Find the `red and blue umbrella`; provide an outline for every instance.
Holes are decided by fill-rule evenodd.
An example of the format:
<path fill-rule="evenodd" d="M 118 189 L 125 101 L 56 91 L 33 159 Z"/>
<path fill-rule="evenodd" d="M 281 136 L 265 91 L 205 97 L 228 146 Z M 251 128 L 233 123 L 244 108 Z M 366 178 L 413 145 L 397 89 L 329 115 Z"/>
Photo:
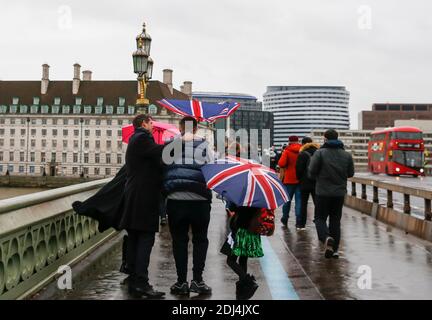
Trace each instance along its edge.
<path fill-rule="evenodd" d="M 286 188 L 276 175 L 275 171 L 265 166 L 250 161 L 245 159 L 229 156 L 224 159 L 219 159 L 212 163 L 206 165 L 201 168 L 203 174 L 206 180 L 208 188 L 213 190 L 238 206 L 258 207 L 259 208 L 275 209 L 281 206 L 289 200 L 289 197 Z"/>
<path fill-rule="evenodd" d="M 200 121 L 214 122 L 217 118 L 225 118 L 229 116 L 237 110 L 240 106 L 240 104 L 235 102 L 228 102 L 214 103 L 202 102 L 194 99 L 192 100 L 184 100 L 162 99 L 164 100 L 157 101 L 160 105 L 173 112 L 180 115 L 185 116 L 191 116 Z"/>

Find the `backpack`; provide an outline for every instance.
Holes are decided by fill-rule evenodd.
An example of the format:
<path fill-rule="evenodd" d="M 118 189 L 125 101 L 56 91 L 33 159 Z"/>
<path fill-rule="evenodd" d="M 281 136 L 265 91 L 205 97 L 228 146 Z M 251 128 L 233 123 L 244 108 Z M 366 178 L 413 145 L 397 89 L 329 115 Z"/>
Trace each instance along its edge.
<path fill-rule="evenodd" d="M 257 213 L 253 220 L 252 220 L 248 231 L 257 234 L 264 236 L 272 236 L 274 232 L 275 228 L 275 219 L 274 210 L 267 209 L 263 208 L 261 208 Z"/>

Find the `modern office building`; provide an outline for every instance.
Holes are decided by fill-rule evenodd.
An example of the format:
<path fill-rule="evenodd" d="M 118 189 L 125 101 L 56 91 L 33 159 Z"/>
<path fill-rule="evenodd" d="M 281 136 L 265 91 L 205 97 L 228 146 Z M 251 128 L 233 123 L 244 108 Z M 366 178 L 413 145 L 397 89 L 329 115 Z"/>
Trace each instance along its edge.
<path fill-rule="evenodd" d="M 263 110 L 272 112 L 274 116 L 274 144 L 279 147 L 288 142 L 288 136 L 295 135 L 302 137 L 310 134 L 313 129 L 325 129 L 332 128 L 342 130 L 346 130 L 350 128 L 349 115 L 349 93 L 345 87 L 337 86 L 268 86 L 266 91 L 263 96 Z"/>
<path fill-rule="evenodd" d="M 391 127 L 395 126 L 395 120 L 432 120 L 432 104 L 414 104 L 392 103 L 377 103 L 372 105 L 372 111 L 361 111 L 359 114 L 359 129 L 368 130 L 373 130 L 378 127 Z"/>
<path fill-rule="evenodd" d="M 171 73 L 164 77 L 167 83 L 156 81 L 150 81 L 147 88 L 147 95 L 151 105 L 138 111 L 135 106 L 138 90 L 137 81 L 92 81 L 90 71 L 84 71 L 82 80 L 80 76 L 80 65 L 74 64 L 74 79 L 67 81 L 54 81 L 49 79 L 49 65 L 43 65 L 42 81 L 0 81 L 0 174 L 40 175 L 44 174 L 49 175 L 77 176 L 81 174 L 88 176 L 110 176 L 115 174 L 124 163 L 124 152 L 127 146 L 122 141 L 122 127 L 130 123 L 134 116 L 139 112 L 150 113 L 158 121 L 176 123 L 179 117 L 158 106 L 156 101 L 164 98 L 173 99 L 189 99 L 188 95 L 172 88 Z"/>

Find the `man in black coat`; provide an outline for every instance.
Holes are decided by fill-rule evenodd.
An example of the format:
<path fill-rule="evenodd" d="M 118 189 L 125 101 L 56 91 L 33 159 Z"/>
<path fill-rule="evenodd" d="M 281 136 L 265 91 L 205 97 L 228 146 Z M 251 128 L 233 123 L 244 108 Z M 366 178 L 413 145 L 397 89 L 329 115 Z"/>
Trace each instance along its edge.
<path fill-rule="evenodd" d="M 305 230 L 307 218 L 307 207 L 310 195 L 315 205 L 315 181 L 308 177 L 308 168 L 311 158 L 317 149 L 319 149 L 319 145 L 313 142 L 310 137 L 304 137 L 302 140 L 302 146 L 298 157 L 296 163 L 296 175 L 300 182 L 301 196 L 301 212 L 299 224 L 297 227 L 297 230 Z"/>
<path fill-rule="evenodd" d="M 152 119 L 149 115 L 140 114 L 134 118 L 133 123 L 135 130 L 129 141 L 126 153 L 126 181 L 124 193 L 123 215 L 120 220 L 119 228 L 128 230 L 128 238 L 126 260 L 131 273 L 128 283 L 130 293 L 151 298 L 161 298 L 165 293 L 155 291 L 149 283 L 148 272 L 151 251 L 155 241 L 155 233 L 159 231 L 159 201 L 162 179 L 161 157 L 163 146 L 156 144 L 152 135 Z"/>
<path fill-rule="evenodd" d="M 352 155 L 344 150 L 344 144 L 339 140 L 337 131 L 333 129 L 329 129 L 324 134 L 325 142 L 321 148 L 315 152 L 311 160 L 308 170 L 308 177 L 316 181 L 315 222 L 319 240 L 325 244 L 325 258 L 339 258 L 338 251 L 341 233 L 340 228 L 340 224 L 345 196 L 347 192 L 347 179 L 354 176 L 354 165 Z M 327 219 L 329 219 L 329 225 L 327 225 Z"/>

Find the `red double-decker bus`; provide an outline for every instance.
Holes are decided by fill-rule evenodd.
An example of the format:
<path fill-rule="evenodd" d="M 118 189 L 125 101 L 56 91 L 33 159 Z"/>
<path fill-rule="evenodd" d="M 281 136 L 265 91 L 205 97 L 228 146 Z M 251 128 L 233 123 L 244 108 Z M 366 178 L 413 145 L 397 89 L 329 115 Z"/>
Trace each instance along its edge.
<path fill-rule="evenodd" d="M 425 151 L 422 130 L 414 127 L 394 127 L 376 131 L 371 133 L 371 138 L 368 145 L 368 167 L 370 172 L 375 173 L 385 173 L 389 175 L 411 175 L 415 176 L 424 175 L 424 153 Z"/>

